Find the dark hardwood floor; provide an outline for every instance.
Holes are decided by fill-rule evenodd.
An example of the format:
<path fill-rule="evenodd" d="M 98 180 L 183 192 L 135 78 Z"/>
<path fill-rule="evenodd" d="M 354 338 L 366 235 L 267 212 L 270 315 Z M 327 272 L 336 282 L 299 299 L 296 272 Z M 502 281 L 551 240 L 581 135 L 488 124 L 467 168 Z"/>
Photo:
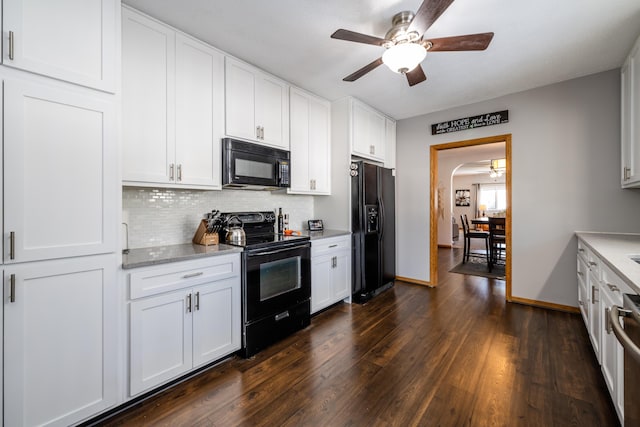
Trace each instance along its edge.
<path fill-rule="evenodd" d="M 439 263 L 440 286 L 434 289 L 398 282 L 395 287 L 364 305 L 338 305 L 314 317 L 310 327 L 246 360 L 235 357 L 105 422 L 100 425 L 245 426 L 615 426 L 618 422 L 580 315 L 505 303 L 504 281 L 447 273 L 461 258 L 462 249 L 441 249 Z"/>

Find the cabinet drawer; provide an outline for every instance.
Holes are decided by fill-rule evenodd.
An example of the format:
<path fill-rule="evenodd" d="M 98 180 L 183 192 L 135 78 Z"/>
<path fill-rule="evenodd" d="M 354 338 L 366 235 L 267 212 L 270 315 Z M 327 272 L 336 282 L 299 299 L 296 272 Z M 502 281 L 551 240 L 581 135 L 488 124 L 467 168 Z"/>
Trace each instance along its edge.
<path fill-rule="evenodd" d="M 601 270 L 602 277 L 601 281 L 601 285 L 611 298 L 617 305 L 622 306 L 623 302 L 622 294 L 627 293 L 634 293 L 628 285 L 614 272 L 606 265 L 603 264 Z"/>
<path fill-rule="evenodd" d="M 311 256 L 314 257 L 325 253 L 330 251 L 334 251 L 346 249 L 351 249 L 351 235 L 346 236 L 341 236 L 312 241 L 311 252 Z"/>
<path fill-rule="evenodd" d="M 195 285 L 205 281 L 220 280 L 240 275 L 240 254 L 221 255 L 199 260 L 171 263 L 164 265 L 138 269 L 129 274 L 130 298 L 134 299 L 154 295 Z"/>

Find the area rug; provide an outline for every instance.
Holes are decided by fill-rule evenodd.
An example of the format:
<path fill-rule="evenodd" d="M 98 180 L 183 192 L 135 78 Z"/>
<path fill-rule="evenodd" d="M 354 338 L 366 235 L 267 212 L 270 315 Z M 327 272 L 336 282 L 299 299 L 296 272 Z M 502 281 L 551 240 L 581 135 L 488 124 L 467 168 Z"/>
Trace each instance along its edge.
<path fill-rule="evenodd" d="M 465 263 L 461 263 L 454 267 L 449 272 L 462 274 L 469 275 L 480 276 L 484 277 L 505 280 L 505 265 L 494 265 L 492 272 L 489 272 L 486 262 L 480 262 L 476 261 L 472 258 L 469 262 Z"/>

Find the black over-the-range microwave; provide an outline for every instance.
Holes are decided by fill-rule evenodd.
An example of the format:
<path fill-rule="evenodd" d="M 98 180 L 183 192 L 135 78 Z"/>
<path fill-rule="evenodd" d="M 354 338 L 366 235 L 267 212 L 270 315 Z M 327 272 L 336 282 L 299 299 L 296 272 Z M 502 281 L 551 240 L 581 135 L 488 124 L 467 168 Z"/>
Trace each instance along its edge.
<path fill-rule="evenodd" d="M 290 155 L 289 151 L 282 150 L 228 138 L 223 138 L 222 142 L 223 168 L 223 188 L 234 189 L 272 190 L 290 187 Z"/>

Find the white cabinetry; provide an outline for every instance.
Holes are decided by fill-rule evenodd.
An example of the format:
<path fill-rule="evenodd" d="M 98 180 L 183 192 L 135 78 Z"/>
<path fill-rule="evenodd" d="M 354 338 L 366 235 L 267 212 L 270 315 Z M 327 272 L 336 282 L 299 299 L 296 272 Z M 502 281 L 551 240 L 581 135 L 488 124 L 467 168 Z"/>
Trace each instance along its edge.
<path fill-rule="evenodd" d="M 580 309 L 605 380 L 620 421 L 624 426 L 624 350 L 611 330 L 609 323 L 609 311 L 613 305 L 622 306 L 623 302 L 622 297 L 623 293 L 634 293 L 624 281 L 599 257 L 590 250 L 583 241 L 578 239 L 578 292 Z"/>
<path fill-rule="evenodd" d="M 111 92 L 115 91 L 116 78 L 118 33 L 117 17 L 120 7 L 120 1 L 116 0 L 4 0 L 2 4 L 3 8 L 3 37 L 8 37 L 3 52 L 3 64 L 9 66 L 85 86 Z"/>
<path fill-rule="evenodd" d="M 288 85 L 284 82 L 242 62 L 226 57 L 225 77 L 226 99 L 225 107 L 226 119 L 226 134 L 231 137 L 241 138 L 287 150 L 289 150 L 289 108 Z"/>
<path fill-rule="evenodd" d="M 130 297 L 130 396 L 134 395 L 154 387 L 198 367 L 221 358 L 241 348 L 240 303 L 240 265 L 239 254 L 230 254 L 194 261 L 177 262 L 163 266 L 136 269 L 129 274 Z"/>
<path fill-rule="evenodd" d="M 336 237 L 316 240 L 312 240 L 311 255 L 312 284 L 311 305 L 311 312 L 314 313 L 344 299 L 348 298 L 351 294 L 351 236 L 347 235 Z"/>
<path fill-rule="evenodd" d="M 386 135 L 385 122 L 385 116 L 359 101 L 351 99 L 351 114 L 352 128 L 351 130 L 352 154 L 362 157 L 383 162 L 385 158 Z"/>
<path fill-rule="evenodd" d="M 613 305 L 623 307 L 623 293 L 634 293 L 608 266 L 603 265 L 602 270 L 602 274 L 600 298 L 600 312 L 603 317 L 601 328 L 601 366 L 604 378 L 610 393 L 621 423 L 623 424 L 624 414 L 624 349 L 615 336 L 612 331 L 609 324 L 609 311 Z"/>
<path fill-rule="evenodd" d="M 113 103 L 56 87 L 17 80 L 6 80 L 4 84 L 4 171 L 6 178 L 4 192 L 5 212 L 4 223 L 5 230 L 4 262 L 11 263 L 112 252 L 116 249 L 117 202 L 118 197 L 115 131 L 115 113 Z"/>
<path fill-rule="evenodd" d="M 294 194 L 304 194 L 327 195 L 331 193 L 330 182 L 330 102 L 321 99 L 295 88 L 290 88 L 290 95 L 291 179 L 291 186 L 287 192 Z"/>
<path fill-rule="evenodd" d="M 384 168 L 396 169 L 396 121 L 389 118 L 385 118 L 385 153 Z"/>
<path fill-rule="evenodd" d="M 122 118 L 123 128 L 123 181 L 129 185 L 211 189 L 221 189 L 221 152 L 220 141 L 223 134 L 224 100 L 224 56 L 218 51 L 167 26 L 128 8 L 123 8 L 123 96 Z"/>
<path fill-rule="evenodd" d="M 640 37 L 636 42 L 629 55 L 621 68 L 621 142 L 622 164 L 622 187 L 631 188 L 640 186 Z"/>
<path fill-rule="evenodd" d="M 116 261 L 114 254 L 70 259 L 17 264 L 5 267 L 4 280 L 5 297 L 4 302 L 4 426 L 69 425 L 86 418 L 116 403 L 118 382 L 116 374 L 117 342 L 117 306 L 115 269 Z"/>

